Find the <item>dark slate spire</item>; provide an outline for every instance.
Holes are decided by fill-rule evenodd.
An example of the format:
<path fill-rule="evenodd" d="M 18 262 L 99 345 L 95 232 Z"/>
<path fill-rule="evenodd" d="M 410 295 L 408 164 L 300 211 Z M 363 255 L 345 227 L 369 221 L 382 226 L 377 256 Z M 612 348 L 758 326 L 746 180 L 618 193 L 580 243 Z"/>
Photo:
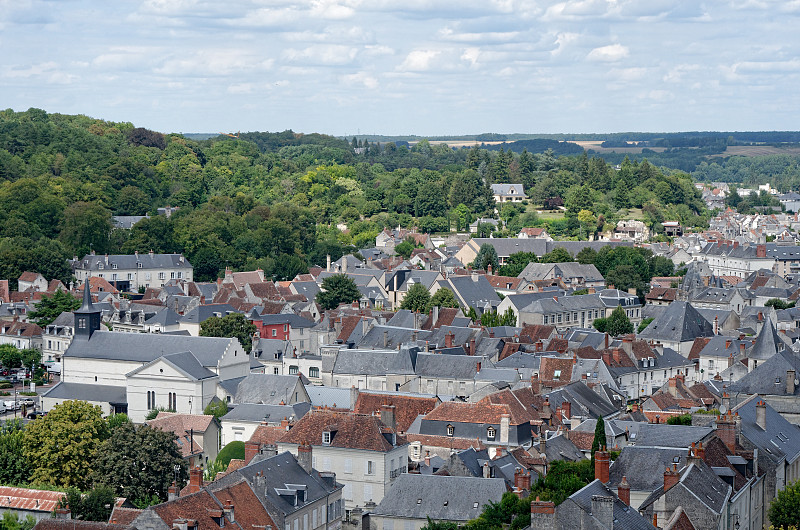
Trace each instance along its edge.
<path fill-rule="evenodd" d="M 84 282 L 83 302 L 81 308 L 74 312 L 75 321 L 74 326 L 74 337 L 80 339 L 89 339 L 95 331 L 100 330 L 101 320 L 101 310 L 93 306 L 91 295 L 89 277 Z"/>
<path fill-rule="evenodd" d="M 763 325 L 755 340 L 752 348 L 748 355 L 748 358 L 763 361 L 768 359 L 775 355 L 778 351 L 782 351 L 785 348 L 786 344 L 780 337 L 773 324 L 770 317 L 768 315 Z"/>

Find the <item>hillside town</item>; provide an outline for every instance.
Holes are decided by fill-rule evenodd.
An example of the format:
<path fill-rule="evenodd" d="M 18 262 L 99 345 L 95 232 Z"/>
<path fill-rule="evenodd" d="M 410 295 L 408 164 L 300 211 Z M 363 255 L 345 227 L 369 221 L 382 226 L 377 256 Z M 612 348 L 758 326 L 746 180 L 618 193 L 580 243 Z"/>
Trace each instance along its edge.
<path fill-rule="evenodd" d="M 652 242 L 645 226 L 621 220 L 614 233 L 593 241 L 557 241 L 544 230 L 527 228 L 512 238 L 440 236 L 401 229 L 381 231 L 371 247 L 324 262 L 285 282 L 268 277 L 263 270 L 226 271 L 214 282 L 195 282 L 193 266 L 182 254 L 87 255 L 70 260 L 75 281 L 69 285 L 33 272 L 0 282 L 0 344 L 40 352 L 42 378 L 24 412 L 14 400 L 3 402 L 3 420 L 18 416 L 35 423 L 76 400 L 98 407 L 104 417 L 126 415 L 130 422 L 172 433 L 189 476 L 186 484 L 175 475 L 164 500 L 144 507 L 118 497 L 103 528 L 241 528 L 418 530 L 435 520 L 465 525 L 494 503 L 529 498 L 530 528 L 758 529 L 769 525 L 768 506 L 786 486 L 800 478 L 800 308 L 800 246 L 796 245 L 799 220 L 795 214 L 741 215 L 727 208 L 711 221 L 709 230 L 683 233 L 677 222 L 670 242 Z M 54 528 L 72 515 L 59 492 L 0 485 L 0 507 Z M 644 285 L 616 286 L 585 256 L 638 251 L 669 264 L 670 274 L 650 277 Z M 546 495 L 548 482 L 570 465 L 588 466 L 591 477 L 561 499 Z M 66 295 L 78 305 L 40 326 L 34 322 L 41 303 Z M 497 202 L 515 201 L 525 193 L 521 185 L 495 188 Z M 243 454 L 210 473 L 230 444 L 244 445 Z M 501 276 L 497 270 L 533 255 L 517 276 Z M 409 241 L 414 247 L 408 258 L 397 254 L 396 248 Z M 31 380 L 24 365 L 6 377 Z"/>

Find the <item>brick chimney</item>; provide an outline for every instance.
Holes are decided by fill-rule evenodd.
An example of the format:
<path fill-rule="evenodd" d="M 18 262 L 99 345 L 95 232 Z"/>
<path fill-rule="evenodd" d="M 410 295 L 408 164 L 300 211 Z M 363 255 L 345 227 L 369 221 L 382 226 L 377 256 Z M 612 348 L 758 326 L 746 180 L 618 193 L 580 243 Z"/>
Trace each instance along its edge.
<path fill-rule="evenodd" d="M 470 339 L 469 344 L 469 355 L 471 356 L 475 356 L 476 346 L 475 338 L 474 337 Z"/>
<path fill-rule="evenodd" d="M 543 342 L 541 339 L 537 341 L 535 345 L 535 351 L 538 352 L 542 352 L 543 350 Z"/>
<path fill-rule="evenodd" d="M 611 366 L 611 362 L 612 358 L 611 354 L 608 349 L 604 349 L 603 351 L 602 349 L 602 359 L 604 363 L 608 366 Z"/>
<path fill-rule="evenodd" d="M 531 375 L 531 389 L 532 393 L 537 395 L 539 394 L 541 389 L 538 375 L 539 374 L 535 373 Z"/>
<path fill-rule="evenodd" d="M 171 485 L 168 489 L 168 501 L 171 501 L 177 499 L 180 495 L 180 491 L 175 482 L 174 480 Z"/>
<path fill-rule="evenodd" d="M 792 369 L 793 370 L 787 370 L 786 379 L 786 395 L 793 395 L 795 392 L 795 383 L 796 371 Z"/>
<path fill-rule="evenodd" d="M 565 402 L 562 402 L 562 417 L 566 419 L 570 419 L 571 417 L 571 402 L 567 401 L 563 401 Z"/>
<path fill-rule="evenodd" d="M 298 446 L 297 462 L 309 475 L 312 471 L 312 447 L 305 441 Z"/>
<path fill-rule="evenodd" d="M 736 422 L 734 417 L 729 411 L 728 413 L 717 417 L 716 426 L 716 435 L 726 446 L 732 454 L 735 454 L 736 448 Z"/>
<path fill-rule="evenodd" d="M 765 258 L 766 256 L 766 245 L 764 244 L 760 244 L 756 246 L 756 257 L 759 258 Z"/>
<path fill-rule="evenodd" d="M 668 392 L 672 397 L 677 398 L 677 381 L 678 379 L 676 375 L 675 377 L 673 377 L 669 378 L 668 383 Z"/>
<path fill-rule="evenodd" d="M 531 474 L 519 468 L 516 468 L 514 477 L 514 481 L 515 487 L 519 490 L 526 491 L 530 490 L 531 484 Z"/>
<path fill-rule="evenodd" d="M 620 348 L 614 348 L 612 352 L 612 356 L 615 363 L 620 364 L 621 364 L 620 357 L 621 359 L 621 352 Z"/>
<path fill-rule="evenodd" d="M 705 452 L 702 441 L 701 443 L 700 441 L 695 448 L 694 455 L 695 453 L 695 457 L 699 459 L 704 461 L 705 457 Z"/>
<path fill-rule="evenodd" d="M 625 477 L 624 475 L 617 489 L 617 493 L 620 500 L 624 502 L 626 505 L 630 506 L 630 486 Z"/>
<path fill-rule="evenodd" d="M 604 445 L 599 450 L 595 452 L 595 478 L 600 480 L 603 484 L 609 482 L 609 474 L 610 456 Z"/>
<path fill-rule="evenodd" d="M 671 487 L 678 483 L 680 477 L 677 471 L 677 465 L 673 464 L 673 468 L 667 467 L 664 473 L 664 492 L 668 491 Z"/>
<path fill-rule="evenodd" d="M 532 528 L 544 530 L 554 530 L 555 526 L 555 504 L 551 501 L 540 501 L 539 497 L 537 496 L 536 500 L 531 502 L 531 522 L 530 527 Z"/>
<path fill-rule="evenodd" d="M 189 487 L 189 493 L 194 493 L 199 492 L 202 487 L 203 483 L 202 471 L 199 466 L 195 466 L 190 470 Z"/>
<path fill-rule="evenodd" d="M 453 342 L 454 336 L 451 332 L 447 332 L 445 335 L 445 347 L 448 348 L 452 348 L 453 346 Z"/>
<path fill-rule="evenodd" d="M 235 522 L 234 510 L 234 506 L 232 500 L 228 499 L 226 503 L 223 506 L 223 512 L 225 516 L 231 523 Z"/>

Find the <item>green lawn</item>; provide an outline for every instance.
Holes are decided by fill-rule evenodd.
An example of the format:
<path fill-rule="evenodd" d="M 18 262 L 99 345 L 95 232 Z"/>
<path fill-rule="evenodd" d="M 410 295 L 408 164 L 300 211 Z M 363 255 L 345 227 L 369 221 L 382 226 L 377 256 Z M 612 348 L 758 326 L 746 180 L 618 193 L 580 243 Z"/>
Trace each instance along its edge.
<path fill-rule="evenodd" d="M 557 220 L 565 218 L 565 212 L 558 210 L 545 210 L 538 214 L 539 218 L 543 220 Z"/>

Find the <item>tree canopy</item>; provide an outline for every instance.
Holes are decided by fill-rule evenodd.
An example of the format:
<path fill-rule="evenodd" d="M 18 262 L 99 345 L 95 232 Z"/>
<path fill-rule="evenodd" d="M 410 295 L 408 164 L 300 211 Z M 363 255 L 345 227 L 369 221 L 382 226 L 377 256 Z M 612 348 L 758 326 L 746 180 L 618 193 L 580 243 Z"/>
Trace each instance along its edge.
<path fill-rule="evenodd" d="M 325 278 L 322 283 L 321 287 L 321 291 L 317 293 L 316 300 L 322 308 L 327 310 L 334 309 L 343 303 L 350 303 L 360 299 L 361 294 L 353 280 L 344 274 L 337 274 Z"/>
<path fill-rule="evenodd" d="M 777 495 L 770 505 L 768 514 L 771 524 L 776 528 L 781 528 L 785 529 L 794 528 L 800 528 L 800 481 L 796 481 L 789 484 L 782 490 L 777 493 Z"/>
<path fill-rule="evenodd" d="M 188 468 L 175 441 L 175 433 L 167 432 L 144 425 L 137 426 L 131 423 L 125 423 L 114 429 L 109 438 L 103 443 L 98 452 L 94 467 L 94 475 L 95 482 L 109 485 L 117 495 L 124 496 L 136 505 L 156 497 L 162 501 L 167 499 L 167 490 L 173 481 L 177 482 L 178 487 L 182 487 L 188 478 Z M 177 474 L 174 467 L 178 468 Z"/>
<path fill-rule="evenodd" d="M 223 317 L 211 317 L 200 323 L 200 336 L 213 337 L 222 337 L 237 338 L 242 346 L 245 352 L 250 352 L 252 345 L 252 338 L 257 329 L 256 326 L 246 319 L 245 316 L 239 313 L 232 313 Z"/>
<path fill-rule="evenodd" d="M 634 329 L 633 325 L 627 316 L 624 309 L 619 305 L 608 318 L 607 328 L 604 330 L 612 336 L 618 336 L 633 333 Z"/>
<path fill-rule="evenodd" d="M 459 304 L 452 290 L 445 288 L 440 288 L 432 296 L 425 310 L 428 312 L 435 306 L 441 308 L 458 308 Z"/>
<path fill-rule="evenodd" d="M 482 270 L 487 270 L 490 265 L 496 272 L 499 264 L 499 259 L 495 248 L 491 245 L 487 243 L 482 244 L 474 261 L 474 268 Z"/>
<path fill-rule="evenodd" d="M 71 294 L 59 289 L 51 296 L 43 295 L 41 299 L 36 305 L 35 310 L 29 313 L 29 318 L 42 328 L 52 323 L 62 312 L 71 312 L 79 309 L 81 305 L 81 301 Z"/>
<path fill-rule="evenodd" d="M 100 407 L 91 405 L 86 402 L 68 400 L 57 405 L 46 415 L 28 424 L 24 432 L 23 447 L 32 468 L 31 481 L 35 483 L 50 484 L 67 487 L 72 486 L 85 490 L 91 483 L 91 476 L 94 462 L 101 445 L 109 435 L 109 429 L 107 421 L 103 419 Z"/>

